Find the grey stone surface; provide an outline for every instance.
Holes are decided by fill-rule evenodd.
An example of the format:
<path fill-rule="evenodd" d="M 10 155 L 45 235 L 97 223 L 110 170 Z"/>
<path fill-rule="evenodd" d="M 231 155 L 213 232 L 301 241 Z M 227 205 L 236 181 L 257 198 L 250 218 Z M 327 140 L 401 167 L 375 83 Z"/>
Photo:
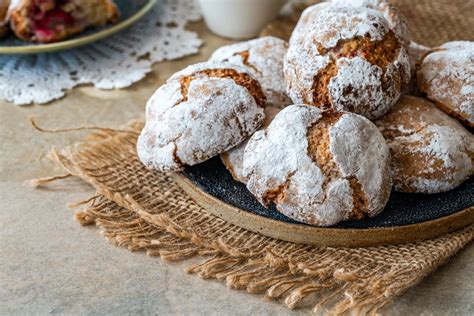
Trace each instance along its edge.
<path fill-rule="evenodd" d="M 146 79 L 130 88 L 118 91 L 100 91 L 88 86 L 81 87 L 70 92 L 67 97 L 47 105 L 19 107 L 0 101 L 0 315 L 54 314 L 123 315 L 129 314 L 188 315 L 269 315 L 309 314 L 307 309 L 291 312 L 278 303 L 267 301 L 258 296 L 228 289 L 218 282 L 203 280 L 183 272 L 184 264 L 168 264 L 140 253 L 132 253 L 107 243 L 95 228 L 83 228 L 72 219 L 73 211 L 66 208 L 65 204 L 86 198 L 95 192 L 91 187 L 75 179 L 67 179 L 38 190 L 23 185 L 25 180 L 62 173 L 45 157 L 52 146 L 61 147 L 80 139 L 85 133 L 44 134 L 34 131 L 26 119 L 30 116 L 35 117 L 40 125 L 52 128 L 94 125 L 117 127 L 143 113 L 145 102 L 162 81 L 172 73 L 188 64 L 206 59 L 213 50 L 227 42 L 208 33 L 200 23 L 193 26 L 202 36 L 206 43 L 200 54 L 177 61 L 159 64 Z M 474 315 L 474 249 L 471 245 L 434 274 L 410 290 L 384 312 L 388 315 Z"/>

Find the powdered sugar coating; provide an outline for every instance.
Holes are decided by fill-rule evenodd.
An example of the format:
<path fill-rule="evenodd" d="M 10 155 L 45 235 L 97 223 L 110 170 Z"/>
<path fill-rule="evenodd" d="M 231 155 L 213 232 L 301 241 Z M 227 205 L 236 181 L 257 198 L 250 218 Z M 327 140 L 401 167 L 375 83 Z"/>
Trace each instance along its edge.
<path fill-rule="evenodd" d="M 328 86 L 335 108 L 339 111 L 349 110 L 366 116 L 371 119 L 383 116 L 398 99 L 400 95 L 400 92 L 395 85 L 391 85 L 384 87 L 380 84 L 384 81 L 384 76 L 391 77 L 396 71 L 396 65 L 389 65 L 384 74 L 382 69 L 359 57 L 356 57 L 351 59 L 343 58 L 337 60 L 338 71 L 338 75 L 332 78 Z M 354 105 L 354 99 L 358 99 L 365 100 L 356 108 Z M 351 92 L 347 93 L 348 87 L 352 87 Z"/>
<path fill-rule="evenodd" d="M 240 73 L 247 74 L 254 78 L 246 68 L 238 65 L 227 62 L 217 61 L 206 61 L 208 62 L 203 62 L 189 65 L 183 69 L 173 74 L 167 81 L 168 82 L 176 81 L 177 80 L 194 75 L 199 72 L 204 71 L 211 69 L 215 70 L 224 69 L 233 69 Z M 201 75 L 204 76 L 206 75 Z"/>
<path fill-rule="evenodd" d="M 352 176 L 357 178 L 368 201 L 368 207 L 367 214 L 371 217 L 380 213 L 387 202 L 392 184 L 390 174 L 390 156 L 389 149 L 384 138 L 375 125 L 364 117 L 357 115 L 343 115 L 330 130 L 330 148 L 334 160 L 338 166 L 341 174 L 346 179 Z"/>
<path fill-rule="evenodd" d="M 282 108 L 292 103 L 286 93 L 286 89 L 283 72 L 283 60 L 288 48 L 287 42 L 275 37 L 269 36 L 225 46 L 216 50 L 210 57 L 210 61 L 227 61 L 245 68 L 256 78 L 259 80 L 266 95 L 268 104 L 278 108 Z"/>
<path fill-rule="evenodd" d="M 417 65 L 421 63 L 423 59 L 427 54 L 431 52 L 432 48 L 422 45 L 413 41 L 411 41 L 409 46 L 408 47 L 407 52 L 409 56 L 412 73 L 415 73 Z"/>
<path fill-rule="evenodd" d="M 470 41 L 450 41 L 452 42 L 447 42 L 440 46 L 439 48 L 441 49 L 445 49 L 452 50 L 450 49 L 469 50 L 474 50 L 474 42 Z"/>
<path fill-rule="evenodd" d="M 417 96 L 421 96 L 421 90 L 420 92 L 417 85 L 416 74 L 416 70 L 426 55 L 431 52 L 432 48 L 419 44 L 413 41 L 411 41 L 407 49 L 408 56 L 409 56 L 411 72 L 411 79 L 408 85 L 404 88 L 403 94 Z"/>
<path fill-rule="evenodd" d="M 428 98 L 436 102 L 437 105 L 449 114 L 459 119 L 469 126 L 474 127 L 474 42 L 469 42 L 458 41 L 446 43 L 424 58 L 417 74 L 418 85 L 421 91 L 425 92 Z"/>
<path fill-rule="evenodd" d="M 368 200 L 367 214 L 372 217 L 381 211 L 388 199 L 391 183 L 389 173 L 389 152 L 385 141 L 375 126 L 365 118 L 345 111 L 334 125 L 329 128 L 330 148 L 334 162 L 339 170 L 339 176 L 325 175 L 321 167 L 309 155 L 308 130 L 323 118 L 322 111 L 315 107 L 304 105 L 292 105 L 282 110 L 265 130 L 256 132 L 251 138 L 244 152 L 244 174 L 248 177 L 247 187 L 263 205 L 268 193 L 277 190 L 282 190 L 281 197 L 274 201 L 278 210 L 287 216 L 302 222 L 324 226 L 332 225 L 352 217 L 354 204 L 353 193 L 349 178 L 354 177 L 359 181 Z"/>
<path fill-rule="evenodd" d="M 315 4 L 308 7 L 303 11 L 294 29 L 293 30 L 289 40 L 289 45 L 293 45 L 301 41 L 312 26 L 312 24 L 321 10 L 328 6 L 330 4 L 327 2 L 322 2 Z"/>
<path fill-rule="evenodd" d="M 370 119 L 375 119 L 385 114 L 401 95 L 401 91 L 410 79 L 410 65 L 408 56 L 404 48 L 400 47 L 391 62 L 383 68 L 368 61 L 367 57 L 361 55 L 348 58 L 336 54 L 330 50 L 324 53 L 320 53 L 319 46 L 329 49 L 333 48 L 342 40 L 350 40 L 356 37 L 365 37 L 373 41 L 380 41 L 390 31 L 386 21 L 377 11 L 363 8 L 345 8 L 329 6 L 319 12 L 311 30 L 307 33 L 304 41 L 291 45 L 285 58 L 284 69 L 288 94 L 294 103 L 304 103 L 316 105 L 314 97 L 319 94 L 314 90 L 315 77 L 326 69 L 331 62 L 336 62 L 337 72 L 330 80 L 328 87 L 331 106 L 340 111 L 348 111 L 363 115 Z"/>
<path fill-rule="evenodd" d="M 317 53 L 317 47 L 315 43 L 311 42 L 307 42 L 296 45 L 292 45 L 291 44 L 284 61 L 284 71 L 287 87 L 287 91 L 289 96 L 295 104 L 309 103 L 313 102 L 313 88 L 314 76 L 321 70 L 325 68 L 330 64 L 331 60 L 330 56 L 326 55 L 321 55 Z"/>
<path fill-rule="evenodd" d="M 221 154 L 221 159 L 223 163 L 232 175 L 235 180 L 243 183 L 247 183 L 247 179 L 244 174 L 243 167 L 244 153 L 248 140 L 248 139 L 239 145 L 233 148 L 228 151 Z M 266 107 L 264 110 L 265 114 L 265 118 L 262 125 L 259 130 L 266 128 L 270 124 L 274 117 L 281 111 L 277 108 L 271 107 Z"/>
<path fill-rule="evenodd" d="M 387 21 L 390 28 L 397 36 L 401 40 L 405 47 L 409 46 L 410 40 L 410 34 L 407 20 L 401 11 L 387 0 L 333 0 L 329 1 L 332 5 L 340 6 L 357 7 L 363 7 L 372 9 L 380 12 Z"/>
<path fill-rule="evenodd" d="M 313 26 L 312 24 L 321 10 L 329 6 L 338 7 L 369 8 L 380 12 L 387 21 L 390 29 L 394 31 L 398 38 L 401 40 L 406 48 L 410 42 L 410 34 L 407 21 L 405 17 L 401 11 L 387 0 L 329 0 L 327 1 L 318 3 L 309 7 L 304 10 L 293 31 L 289 43 L 293 44 L 301 40 L 304 36 Z"/>
<path fill-rule="evenodd" d="M 187 92 L 187 99 L 182 94 L 181 83 L 179 79 L 192 75 L 197 71 L 212 69 L 234 69 L 245 74 L 245 70 L 228 63 L 202 63 L 187 68 L 171 77 L 166 83 L 157 90 L 147 103 L 146 124 L 138 139 L 137 150 L 139 158 L 147 167 L 164 171 L 175 171 L 183 169 L 185 165 L 193 165 L 202 162 L 239 144 L 255 131 L 261 124 L 264 118 L 263 109 L 257 105 L 256 101 L 246 88 L 237 84 L 233 79 L 209 77 L 200 74 L 190 82 Z"/>
<path fill-rule="evenodd" d="M 456 187 L 474 173 L 474 136 L 455 120 L 436 108 L 434 104 L 424 99 L 408 96 L 404 96 L 384 118 L 375 122 L 384 135 L 390 148 L 392 156 L 392 172 L 395 189 L 399 191 L 422 193 L 435 193 L 447 191 Z"/>
<path fill-rule="evenodd" d="M 314 39 L 325 48 L 330 48 L 335 47 L 340 40 L 352 39 L 356 37 L 370 37 L 371 41 L 380 41 L 389 29 L 387 22 L 380 13 L 374 10 L 365 8 L 353 7 L 327 6 L 320 11 L 317 15 L 311 30 L 308 30 L 306 39 Z"/>

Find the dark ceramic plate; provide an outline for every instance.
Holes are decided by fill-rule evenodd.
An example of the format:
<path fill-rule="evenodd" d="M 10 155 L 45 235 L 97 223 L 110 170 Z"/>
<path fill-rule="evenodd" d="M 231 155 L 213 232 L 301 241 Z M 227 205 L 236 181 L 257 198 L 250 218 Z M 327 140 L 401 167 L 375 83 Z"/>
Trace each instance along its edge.
<path fill-rule="evenodd" d="M 355 229 L 391 227 L 411 225 L 439 219 L 467 209 L 474 205 L 474 179 L 471 178 L 455 189 L 448 192 L 429 195 L 401 193 L 392 191 L 390 198 L 383 212 L 373 218 L 368 218 L 357 221 L 348 221 L 337 224 L 331 228 L 350 228 Z M 287 223 L 303 225 L 276 211 L 275 207 L 265 208 L 256 200 L 243 184 L 234 181 L 230 174 L 223 165 L 218 156 L 206 162 L 186 169 L 182 174 L 203 191 L 220 200 L 241 210 L 257 215 Z"/>
<path fill-rule="evenodd" d="M 219 217 L 232 224 L 263 235 L 283 240 L 320 246 L 351 247 L 364 247 L 411 242 L 440 236 L 474 223 L 474 179 L 470 179 L 457 188 L 449 192 L 431 195 L 413 194 L 408 194 L 393 192 L 384 211 L 374 218 L 368 218 L 357 221 L 346 221 L 330 227 L 319 227 L 299 223 L 277 212 L 274 206 L 267 208 L 263 207 L 251 194 L 244 185 L 233 180 L 230 174 L 225 168 L 218 157 L 201 164 L 187 168 L 184 172 L 174 174 L 174 178 L 177 184 L 207 212 Z"/>

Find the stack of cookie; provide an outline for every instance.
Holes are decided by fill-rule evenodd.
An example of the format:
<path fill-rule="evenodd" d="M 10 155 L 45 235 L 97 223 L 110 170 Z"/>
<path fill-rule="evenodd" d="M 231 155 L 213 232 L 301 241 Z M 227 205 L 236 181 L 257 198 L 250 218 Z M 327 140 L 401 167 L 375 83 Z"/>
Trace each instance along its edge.
<path fill-rule="evenodd" d="M 273 37 L 266 37 L 220 48 L 213 54 L 208 62 L 192 65 L 174 75 L 156 91 L 147 104 L 146 123 L 137 144 L 139 158 L 149 168 L 165 171 L 178 171 L 218 155 L 236 180 L 245 183 L 250 192 L 265 206 L 273 203 L 279 211 L 289 217 L 308 224 L 328 226 L 344 220 L 375 216 L 383 210 L 392 189 L 414 193 L 438 193 L 455 188 L 474 174 L 474 137 L 460 122 L 470 128 L 474 127 L 474 44 L 470 42 L 451 42 L 436 48 L 427 48 L 411 42 L 406 20 L 398 9 L 385 0 L 363 0 L 350 2 L 334 0 L 309 7 L 303 14 L 294 31 L 289 43 Z M 416 94 L 425 98 L 403 95 Z"/>

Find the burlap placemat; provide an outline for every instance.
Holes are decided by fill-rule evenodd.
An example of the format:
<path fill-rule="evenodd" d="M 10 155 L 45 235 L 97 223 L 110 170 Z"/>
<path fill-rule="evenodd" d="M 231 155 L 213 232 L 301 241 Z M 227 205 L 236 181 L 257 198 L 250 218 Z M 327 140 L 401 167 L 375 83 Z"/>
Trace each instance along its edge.
<path fill-rule="evenodd" d="M 67 175 L 33 181 L 32 185 L 41 185 L 53 180 L 73 175 L 81 178 L 95 187 L 98 194 L 79 204 L 87 206 L 75 214 L 75 218 L 83 225 L 96 225 L 107 240 L 132 251 L 142 250 L 151 256 L 158 256 L 167 261 L 185 260 L 192 257 L 199 258 L 200 263 L 189 267 L 186 271 L 204 278 L 211 278 L 220 280 L 231 288 L 262 294 L 268 298 L 278 300 L 290 308 L 301 306 L 312 306 L 315 311 L 336 314 L 347 312 L 374 313 L 432 272 L 474 239 L 474 224 L 457 232 L 435 239 L 408 244 L 354 249 L 309 246 L 272 239 L 235 226 L 207 213 L 185 194 L 167 175 L 145 169 L 138 160 L 135 149 L 136 138 L 143 124 L 137 120 L 121 131 L 105 129 L 92 133 L 81 143 L 59 151 L 53 151 L 53 158 L 67 170 Z M 407 17 L 411 27 L 413 39 L 422 44 L 434 46 L 449 40 L 462 39 L 473 40 L 474 13 L 474 1 L 449 0 L 435 1 L 395 0 Z M 296 14 L 270 24 L 263 33 L 287 38 L 297 20 Z"/>
<path fill-rule="evenodd" d="M 338 314 L 346 311 L 372 313 L 383 307 L 445 262 L 474 238 L 474 225 L 457 232 L 435 239 L 408 244 L 365 248 L 338 248 L 309 246 L 277 240 L 251 232 L 228 223 L 208 213 L 187 196 L 171 179 L 168 175 L 148 170 L 138 161 L 135 148 L 136 138 L 144 123 L 136 121 L 119 131 L 104 129 L 88 136 L 83 142 L 61 150 L 52 150 L 52 157 L 69 173 L 63 176 L 34 180 L 33 185 L 42 185 L 52 180 L 73 175 L 79 177 L 96 188 L 97 194 L 81 204 L 87 206 L 74 216 L 83 225 L 96 225 L 107 240 L 132 251 L 142 250 L 151 256 L 158 256 L 167 261 L 185 260 L 192 257 L 198 258 L 200 262 L 189 267 L 186 271 L 204 278 L 211 278 L 220 280 L 231 288 L 264 295 L 268 298 L 278 300 L 290 308 L 310 304 L 315 311 Z"/>

